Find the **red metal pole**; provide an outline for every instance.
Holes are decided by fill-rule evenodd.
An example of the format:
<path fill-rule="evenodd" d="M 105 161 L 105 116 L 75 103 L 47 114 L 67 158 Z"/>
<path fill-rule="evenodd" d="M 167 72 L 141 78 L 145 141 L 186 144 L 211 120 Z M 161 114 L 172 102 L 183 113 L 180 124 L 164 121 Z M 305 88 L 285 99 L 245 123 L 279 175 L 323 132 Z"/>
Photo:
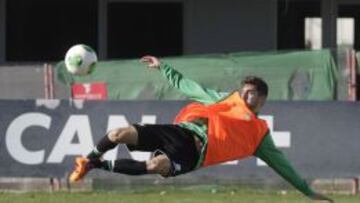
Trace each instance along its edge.
<path fill-rule="evenodd" d="M 49 99 L 49 90 L 48 83 L 47 64 L 44 64 L 43 69 L 44 86 L 44 93 L 45 99 Z"/>
<path fill-rule="evenodd" d="M 350 85 L 351 101 L 356 101 L 356 83 L 357 85 L 356 76 L 357 76 L 356 69 L 356 61 L 355 52 L 356 51 L 352 50 L 350 52 Z"/>

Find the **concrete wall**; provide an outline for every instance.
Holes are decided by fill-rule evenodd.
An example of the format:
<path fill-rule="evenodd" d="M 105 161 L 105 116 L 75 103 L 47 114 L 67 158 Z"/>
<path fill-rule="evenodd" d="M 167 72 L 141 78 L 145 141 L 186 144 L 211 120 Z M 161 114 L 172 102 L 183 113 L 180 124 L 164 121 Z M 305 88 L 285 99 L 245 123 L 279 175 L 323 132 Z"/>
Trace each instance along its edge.
<path fill-rule="evenodd" d="M 36 65 L 24 65 L 4 66 L 0 66 L 0 99 L 30 99 L 45 98 L 44 72 L 44 68 L 42 64 Z M 59 82 L 56 77 L 56 73 L 54 73 L 54 88 L 55 98 L 69 98 L 69 94 L 66 86 Z"/>
<path fill-rule="evenodd" d="M 230 52 L 254 50 L 271 50 L 276 49 L 276 43 L 277 0 L 263 0 L 241 1 L 226 0 L 222 1 L 195 0 L 193 1 L 185 1 L 184 54 L 198 53 L 221 52 Z"/>
<path fill-rule="evenodd" d="M 42 65 L 33 65 L 29 66 L 25 65 L 26 66 L 10 66 L 0 67 L 0 98 L 5 99 L 16 99 L 37 98 L 44 98 L 44 88 L 43 69 Z"/>

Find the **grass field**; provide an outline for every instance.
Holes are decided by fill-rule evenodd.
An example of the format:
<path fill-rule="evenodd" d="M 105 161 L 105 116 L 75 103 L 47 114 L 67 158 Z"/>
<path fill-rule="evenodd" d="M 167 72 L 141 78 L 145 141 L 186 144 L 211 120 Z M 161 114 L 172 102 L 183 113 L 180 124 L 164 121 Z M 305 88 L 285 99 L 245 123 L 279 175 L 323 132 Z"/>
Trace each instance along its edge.
<path fill-rule="evenodd" d="M 118 191 L 109 192 L 105 191 L 89 192 L 42 192 L 18 193 L 4 192 L 0 193 L 0 202 L 3 203 L 226 203 L 237 203 L 241 202 L 248 203 L 304 203 L 313 202 L 297 192 L 293 191 L 273 191 L 244 188 L 230 187 L 223 188 L 209 187 L 200 189 L 196 187 L 179 188 L 165 187 L 164 188 Z M 336 195 L 330 195 L 336 202 L 343 203 L 360 203 L 360 196 Z"/>

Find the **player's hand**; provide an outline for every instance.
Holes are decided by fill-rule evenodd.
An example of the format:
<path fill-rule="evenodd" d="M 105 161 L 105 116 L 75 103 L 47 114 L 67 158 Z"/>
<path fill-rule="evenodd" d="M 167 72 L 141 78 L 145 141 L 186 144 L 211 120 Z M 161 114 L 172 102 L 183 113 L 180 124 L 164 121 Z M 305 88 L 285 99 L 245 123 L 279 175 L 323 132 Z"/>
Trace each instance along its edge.
<path fill-rule="evenodd" d="M 145 63 L 146 63 L 149 68 L 158 69 L 160 68 L 160 61 L 157 57 L 151 56 L 145 56 L 141 58 L 140 61 L 140 62 Z"/>
<path fill-rule="evenodd" d="M 317 193 L 314 194 L 308 197 L 313 200 L 326 201 L 330 203 L 334 203 L 334 202 L 333 200 L 329 198 L 324 195 Z"/>

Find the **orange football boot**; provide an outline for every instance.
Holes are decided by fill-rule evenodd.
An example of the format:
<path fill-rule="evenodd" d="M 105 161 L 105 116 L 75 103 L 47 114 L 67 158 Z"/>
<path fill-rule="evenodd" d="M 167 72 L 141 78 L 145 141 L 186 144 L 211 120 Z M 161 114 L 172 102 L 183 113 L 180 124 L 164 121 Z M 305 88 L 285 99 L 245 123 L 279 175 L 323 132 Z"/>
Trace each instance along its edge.
<path fill-rule="evenodd" d="M 70 174 L 69 179 L 71 183 L 77 182 L 83 178 L 93 167 L 90 166 L 93 164 L 91 164 L 89 159 L 85 157 L 77 157 L 75 160 L 75 167 L 74 171 Z"/>

